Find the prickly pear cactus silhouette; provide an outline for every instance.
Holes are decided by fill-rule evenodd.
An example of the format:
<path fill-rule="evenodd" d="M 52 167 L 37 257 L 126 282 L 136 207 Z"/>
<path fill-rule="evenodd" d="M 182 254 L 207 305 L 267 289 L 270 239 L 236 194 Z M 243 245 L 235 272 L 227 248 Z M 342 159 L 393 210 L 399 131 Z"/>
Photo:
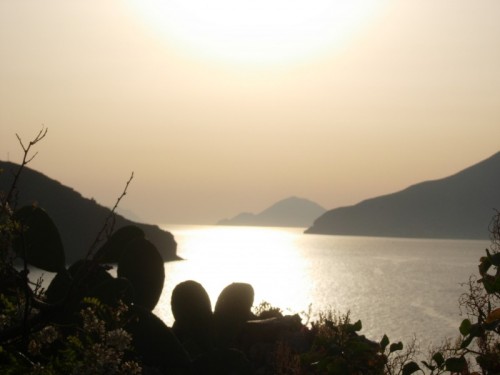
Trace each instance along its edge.
<path fill-rule="evenodd" d="M 112 235 L 101 247 L 96 253 L 94 257 L 95 260 L 101 263 L 118 263 L 120 256 L 129 243 L 138 238 L 145 238 L 145 235 L 142 229 L 134 225 L 127 225 L 116 230 Z"/>
<path fill-rule="evenodd" d="M 132 284 L 134 291 L 134 303 L 142 306 L 150 311 L 154 309 L 161 295 L 163 288 L 165 276 L 163 259 L 154 245 L 146 239 L 137 237 L 126 245 L 121 253 L 118 262 L 117 273 L 118 277 L 126 278 Z"/>
<path fill-rule="evenodd" d="M 13 243 L 15 253 L 29 264 L 50 272 L 56 272 L 65 268 L 65 255 L 63 246 L 60 235 L 54 223 L 48 214 L 42 208 L 34 206 L 25 206 L 14 213 L 14 219 L 20 224 L 20 230 Z"/>

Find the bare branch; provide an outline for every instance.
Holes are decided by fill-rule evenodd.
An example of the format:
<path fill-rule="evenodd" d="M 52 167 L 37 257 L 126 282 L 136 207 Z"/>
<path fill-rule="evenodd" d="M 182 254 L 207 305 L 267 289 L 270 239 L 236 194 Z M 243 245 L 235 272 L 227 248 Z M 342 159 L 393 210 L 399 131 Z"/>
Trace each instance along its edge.
<path fill-rule="evenodd" d="M 15 174 L 14 179 L 5 200 L 4 204 L 10 204 L 17 187 L 18 180 L 24 167 L 34 159 L 38 153 L 38 152 L 31 156 L 29 155 L 31 148 L 43 139 L 47 134 L 48 130 L 43 124 L 41 129 L 34 139 L 31 140 L 27 146 L 25 146 L 20 136 L 16 132 L 16 136 L 23 150 L 23 158 L 21 163 L 16 173 Z M 10 206 L 15 206 L 14 204 Z"/>
<path fill-rule="evenodd" d="M 134 176 L 134 172 L 132 172 L 130 177 L 126 183 L 125 187 L 121 194 L 117 199 L 115 204 L 106 218 L 104 223 L 101 229 L 97 235 L 88 252 L 85 260 L 89 260 L 95 251 L 97 246 L 103 239 L 104 235 L 107 239 L 113 232 L 116 219 L 116 215 L 115 213 L 118 206 L 120 202 L 127 193 L 128 188 Z"/>

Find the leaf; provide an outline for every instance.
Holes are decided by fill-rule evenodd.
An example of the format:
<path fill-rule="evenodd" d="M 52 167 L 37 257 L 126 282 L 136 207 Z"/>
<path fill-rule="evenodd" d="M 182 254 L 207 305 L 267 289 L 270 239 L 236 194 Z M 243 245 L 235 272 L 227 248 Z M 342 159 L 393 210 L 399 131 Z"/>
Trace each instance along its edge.
<path fill-rule="evenodd" d="M 403 348 L 403 343 L 401 342 L 397 342 L 399 343 L 394 343 L 390 345 L 390 353 L 394 352 L 395 351 L 402 350 Z"/>
<path fill-rule="evenodd" d="M 471 343 L 474 338 L 474 334 L 473 336 L 472 334 L 468 336 L 468 337 L 463 340 L 460 346 L 460 348 L 464 349 L 464 348 L 468 347 L 470 343 Z"/>
<path fill-rule="evenodd" d="M 443 353 L 437 352 L 432 357 L 432 358 L 436 363 L 439 368 L 445 363 L 445 360 L 442 354 Z"/>
<path fill-rule="evenodd" d="M 452 372 L 456 372 L 461 373 L 465 370 L 467 369 L 467 363 L 464 357 L 451 357 L 453 358 L 448 358 L 445 362 L 446 370 Z"/>
<path fill-rule="evenodd" d="M 500 277 L 497 273 L 497 277 L 496 275 L 495 280 L 492 286 L 493 293 L 500 293 Z"/>
<path fill-rule="evenodd" d="M 404 375 L 410 375 L 416 372 L 417 371 L 421 370 L 417 363 L 413 361 L 407 363 L 403 366 L 402 373 Z"/>
<path fill-rule="evenodd" d="M 478 265 L 480 275 L 483 276 L 485 275 L 491 266 L 492 265 L 491 261 L 489 257 L 481 257 L 479 267 Z"/>
<path fill-rule="evenodd" d="M 500 252 L 499 252 L 490 256 L 490 260 L 493 266 L 500 267 Z"/>
<path fill-rule="evenodd" d="M 480 281 L 482 282 L 485 289 L 488 294 L 491 294 L 495 292 L 496 290 L 496 281 L 495 277 L 491 276 L 492 275 L 485 274 L 481 280 Z"/>
<path fill-rule="evenodd" d="M 474 337 L 478 337 L 483 336 L 485 332 L 483 327 L 482 324 L 478 323 L 474 323 L 476 324 L 471 325 L 470 331 L 470 335 Z"/>
<path fill-rule="evenodd" d="M 18 210 L 14 215 L 14 219 L 19 222 L 23 231 L 14 241 L 14 249 L 17 255 L 22 258 L 28 263 L 41 269 L 51 272 L 57 272 L 65 268 L 65 257 L 63 245 L 57 228 L 51 218 L 42 208 L 31 206 L 25 206 Z"/>
<path fill-rule="evenodd" d="M 358 320 L 358 321 L 351 325 L 350 325 L 351 327 L 350 328 L 355 332 L 357 332 L 361 330 L 362 328 L 362 324 L 361 320 Z"/>
<path fill-rule="evenodd" d="M 460 333 L 464 336 L 467 336 L 470 332 L 470 331 L 472 324 L 469 319 L 464 319 L 461 323 L 461 324 L 459 328 Z"/>
<path fill-rule="evenodd" d="M 495 310 L 491 311 L 487 318 L 486 318 L 485 322 L 487 323 L 491 323 L 497 320 L 500 320 L 500 308 L 496 308 Z"/>
<path fill-rule="evenodd" d="M 482 327 L 484 331 L 494 331 L 498 328 L 496 327 L 500 327 L 500 320 L 495 320 L 491 322 L 486 322 L 482 324 Z"/>
<path fill-rule="evenodd" d="M 389 342 L 390 342 L 388 337 L 385 333 L 384 335 L 381 341 L 380 340 L 381 351 L 384 352 L 388 344 L 389 346 Z"/>

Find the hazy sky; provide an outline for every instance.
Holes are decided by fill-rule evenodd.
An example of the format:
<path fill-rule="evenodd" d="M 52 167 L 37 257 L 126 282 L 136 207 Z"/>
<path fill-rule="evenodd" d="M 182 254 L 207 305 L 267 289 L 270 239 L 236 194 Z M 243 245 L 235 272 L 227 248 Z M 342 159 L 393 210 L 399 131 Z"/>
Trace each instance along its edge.
<path fill-rule="evenodd" d="M 212 223 L 243 211 L 258 212 L 277 201 L 292 195 L 309 198 L 329 209 L 399 190 L 417 182 L 444 177 L 491 156 L 500 148 L 500 0 L 323 0 L 249 1 L 163 0 L 0 0 L 0 158 L 18 162 L 21 155 L 15 132 L 27 141 L 44 125 L 50 130 L 31 166 L 107 206 L 112 206 L 132 171 L 136 174 L 122 205 L 145 220 L 158 223 Z"/>

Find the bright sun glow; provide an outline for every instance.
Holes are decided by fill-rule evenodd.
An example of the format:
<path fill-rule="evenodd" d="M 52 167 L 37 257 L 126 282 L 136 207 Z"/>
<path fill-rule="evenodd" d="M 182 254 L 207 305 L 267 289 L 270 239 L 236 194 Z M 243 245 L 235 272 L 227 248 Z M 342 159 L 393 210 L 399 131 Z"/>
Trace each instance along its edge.
<path fill-rule="evenodd" d="M 305 59 L 340 48 L 358 31 L 368 24 L 382 8 L 386 0 L 213 0 L 129 0 L 138 14 L 142 17 L 149 27 L 153 28 L 164 37 L 180 46 L 191 54 L 218 61 L 257 64 L 290 62 Z"/>
<path fill-rule="evenodd" d="M 299 230 L 253 227 L 230 227 L 218 226 L 213 228 L 195 227 L 191 229 L 174 229 L 173 233 L 179 245 L 178 254 L 190 263 L 175 262 L 166 264 L 169 282 L 165 284 L 165 289 L 157 309 L 160 316 L 167 317 L 166 321 L 170 321 L 170 297 L 173 289 L 178 282 L 191 279 L 201 283 L 208 292 L 214 308 L 218 297 L 223 288 L 233 282 L 249 282 L 255 290 L 255 306 L 264 301 L 285 308 L 289 308 L 296 312 L 304 310 L 310 302 L 311 290 L 311 275 L 303 273 L 307 261 L 295 245 L 294 240 Z"/>

